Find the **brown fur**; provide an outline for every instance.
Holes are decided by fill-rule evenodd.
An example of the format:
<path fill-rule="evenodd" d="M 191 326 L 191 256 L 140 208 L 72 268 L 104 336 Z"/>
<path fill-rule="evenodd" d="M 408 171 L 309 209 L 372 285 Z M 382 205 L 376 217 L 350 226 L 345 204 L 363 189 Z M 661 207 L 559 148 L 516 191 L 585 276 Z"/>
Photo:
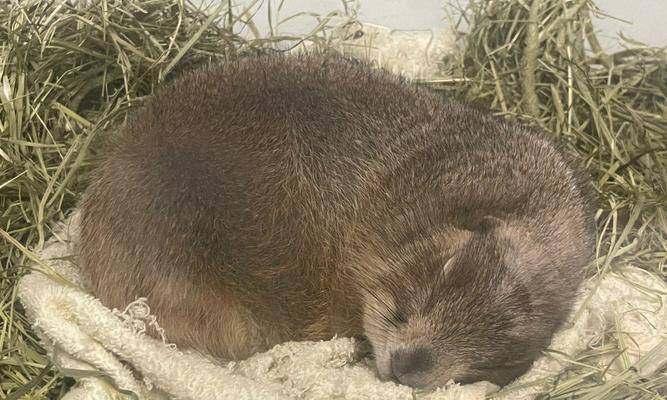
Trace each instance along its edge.
<path fill-rule="evenodd" d="M 242 358 L 283 341 L 328 339 L 335 335 L 365 335 L 373 346 L 380 376 L 418 387 L 440 386 L 450 379 L 466 382 L 485 379 L 504 384 L 524 371 L 546 346 L 568 312 L 594 247 L 593 222 L 581 181 L 555 146 L 527 129 L 486 114 L 458 102 L 442 98 L 390 74 L 332 55 L 246 59 L 193 73 L 166 87 L 121 129 L 100 165 L 82 204 L 82 274 L 92 290 L 107 306 L 122 307 L 137 297 L 147 297 L 170 341 L 224 358 Z"/>

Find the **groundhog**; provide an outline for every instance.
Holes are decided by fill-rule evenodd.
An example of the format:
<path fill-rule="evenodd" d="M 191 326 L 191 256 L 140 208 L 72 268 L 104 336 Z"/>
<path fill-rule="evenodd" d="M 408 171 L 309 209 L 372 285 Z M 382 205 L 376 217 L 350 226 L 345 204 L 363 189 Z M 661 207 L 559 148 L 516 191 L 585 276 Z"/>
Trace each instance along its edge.
<path fill-rule="evenodd" d="M 422 389 L 442 386 L 451 379 L 462 384 L 483 380 L 504 385 L 527 370 L 568 316 L 586 267 L 594 256 L 595 230 L 588 185 L 563 151 L 539 132 L 494 116 L 379 69 L 332 54 L 251 57 L 189 73 L 162 89 L 113 134 L 82 202 L 81 267 L 85 284 L 106 306 L 120 308 L 139 297 L 145 297 L 171 343 L 226 359 L 241 359 L 285 341 L 322 340 L 338 335 L 364 337 L 371 343 L 379 377 Z"/>

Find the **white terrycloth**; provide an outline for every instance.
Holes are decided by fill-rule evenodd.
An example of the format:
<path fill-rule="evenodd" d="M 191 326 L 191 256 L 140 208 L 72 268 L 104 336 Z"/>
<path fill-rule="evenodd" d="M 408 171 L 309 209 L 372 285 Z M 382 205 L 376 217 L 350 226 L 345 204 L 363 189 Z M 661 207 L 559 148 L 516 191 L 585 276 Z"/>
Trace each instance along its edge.
<path fill-rule="evenodd" d="M 107 309 L 96 299 L 77 288 L 78 282 L 75 247 L 78 239 L 78 217 L 76 213 L 39 254 L 62 278 L 36 271 L 24 277 L 19 284 L 19 296 L 50 357 L 68 374 L 77 377 L 77 384 L 66 396 L 67 400 L 125 398 L 123 394 L 148 399 L 332 399 L 385 399 L 472 400 L 482 399 L 496 387 L 486 383 L 464 386 L 454 385 L 434 391 L 414 391 L 407 387 L 377 379 L 371 361 L 358 357 L 353 339 L 339 338 L 323 342 L 288 342 L 244 361 L 223 365 L 196 353 L 180 351 L 162 341 L 143 335 L 147 325 L 156 325 L 145 300 L 139 299 L 122 312 Z M 640 356 L 653 349 L 662 350 L 663 357 L 656 357 L 639 372 L 648 375 L 667 361 L 667 311 L 660 303 L 667 301 L 667 284 L 638 269 L 627 267 L 622 274 L 608 274 L 603 280 L 587 282 L 579 303 L 585 303 L 578 319 L 555 337 L 550 349 L 574 356 L 600 335 L 608 324 L 616 324 L 616 330 L 630 333 L 634 341 L 628 341 L 628 362 L 633 363 Z M 540 380 L 558 374 L 566 365 L 562 356 L 546 356 L 539 359 L 530 371 L 499 393 L 503 399 L 531 399 L 546 387 Z M 663 295 L 650 295 L 643 288 L 660 291 Z"/>
<path fill-rule="evenodd" d="M 326 43 L 326 48 L 335 50 L 346 56 L 364 61 L 376 67 L 380 67 L 390 72 L 404 76 L 414 80 L 435 81 L 445 81 L 458 80 L 451 76 L 446 67 L 445 59 L 453 56 L 456 40 L 452 29 L 405 30 L 399 30 L 355 20 L 343 20 L 333 31 Z M 294 48 L 292 52 L 306 52 L 320 47 L 321 43 L 317 43 L 305 41 Z"/>

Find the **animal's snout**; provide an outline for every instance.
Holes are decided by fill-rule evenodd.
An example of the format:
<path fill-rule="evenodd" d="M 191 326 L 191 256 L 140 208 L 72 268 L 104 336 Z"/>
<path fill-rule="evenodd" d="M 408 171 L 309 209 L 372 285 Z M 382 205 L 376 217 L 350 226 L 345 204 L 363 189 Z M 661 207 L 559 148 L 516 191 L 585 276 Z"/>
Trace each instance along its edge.
<path fill-rule="evenodd" d="M 433 368 L 433 361 L 432 352 L 426 348 L 421 347 L 413 349 L 403 349 L 393 352 L 391 356 L 391 370 L 395 380 L 405 385 L 416 387 L 422 387 L 429 383 L 427 381 L 428 372 Z"/>

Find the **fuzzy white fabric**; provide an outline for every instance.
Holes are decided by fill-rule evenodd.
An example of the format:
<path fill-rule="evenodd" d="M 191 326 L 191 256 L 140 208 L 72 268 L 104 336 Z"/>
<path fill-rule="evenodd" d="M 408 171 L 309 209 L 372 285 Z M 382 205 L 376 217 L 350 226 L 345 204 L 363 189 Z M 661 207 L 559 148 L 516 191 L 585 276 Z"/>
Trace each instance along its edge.
<path fill-rule="evenodd" d="M 66 400 L 131 398 L 150 399 L 332 399 L 480 400 L 498 388 L 485 382 L 466 386 L 453 385 L 433 391 L 421 391 L 377 379 L 371 360 L 360 358 L 354 340 L 347 338 L 337 338 L 322 342 L 289 342 L 240 362 L 224 365 L 202 355 L 177 349 L 166 340 L 158 340 L 143 334 L 148 325 L 160 326 L 148 309 L 151 300 L 139 299 L 122 311 L 107 309 L 95 298 L 80 289 L 76 263 L 76 244 L 78 240 L 78 216 L 74 214 L 39 254 L 44 264 L 34 266 L 38 270 L 24 277 L 19 284 L 19 295 L 49 355 L 66 374 L 77 378 L 77 384 L 66 396 Z M 614 324 L 617 331 L 630 333 L 633 340 L 626 343 L 628 347 L 626 362 L 633 363 L 648 351 L 659 351 L 651 362 L 643 362 L 640 374 L 650 374 L 667 361 L 667 309 L 661 306 L 667 299 L 667 284 L 639 269 L 628 267 L 620 274 L 608 274 L 604 279 L 587 282 L 579 300 L 581 311 L 575 322 L 557 334 L 550 348 L 562 354 L 573 355 L 599 340 L 608 324 Z M 543 379 L 557 375 L 567 364 L 563 355 L 545 355 L 537 361 L 529 372 L 496 394 L 500 399 L 531 399 L 549 387 Z M 617 360 L 611 369 L 620 367 L 621 360 Z M 52 271 L 44 273 L 47 264 Z"/>
<path fill-rule="evenodd" d="M 372 65 L 409 78 L 413 80 L 444 81 L 455 80 L 446 69 L 445 59 L 453 55 L 455 47 L 455 38 L 451 29 L 399 30 L 368 23 L 363 23 L 357 20 L 346 20 L 336 27 L 328 38 L 326 48 L 335 50 L 346 56 L 364 61 Z M 303 42 L 291 51 L 296 52 L 307 52 L 320 47 L 321 43 Z"/>

